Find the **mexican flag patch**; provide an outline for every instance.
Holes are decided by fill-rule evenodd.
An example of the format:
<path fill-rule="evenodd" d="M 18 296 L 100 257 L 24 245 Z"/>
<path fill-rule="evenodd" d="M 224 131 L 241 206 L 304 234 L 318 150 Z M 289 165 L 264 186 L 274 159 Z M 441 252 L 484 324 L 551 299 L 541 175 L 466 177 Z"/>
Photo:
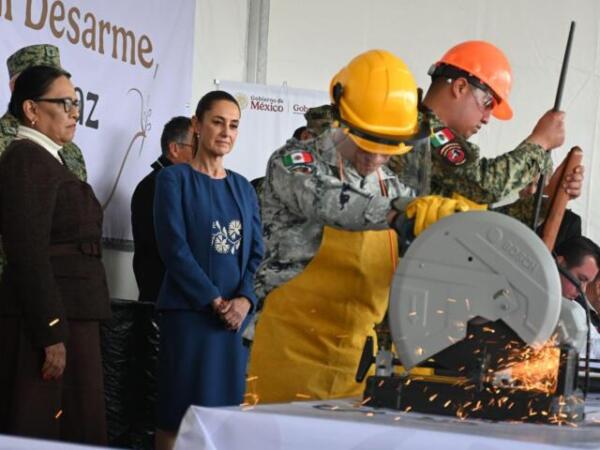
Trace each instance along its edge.
<path fill-rule="evenodd" d="M 296 152 L 283 156 L 282 161 L 285 167 L 290 167 L 301 164 L 304 165 L 312 163 L 314 159 L 313 158 L 312 154 L 308 152 L 304 152 L 300 151 L 301 152 Z"/>
<path fill-rule="evenodd" d="M 444 128 L 437 131 L 432 134 L 430 140 L 431 144 L 435 149 L 453 140 L 454 136 L 449 128 Z"/>

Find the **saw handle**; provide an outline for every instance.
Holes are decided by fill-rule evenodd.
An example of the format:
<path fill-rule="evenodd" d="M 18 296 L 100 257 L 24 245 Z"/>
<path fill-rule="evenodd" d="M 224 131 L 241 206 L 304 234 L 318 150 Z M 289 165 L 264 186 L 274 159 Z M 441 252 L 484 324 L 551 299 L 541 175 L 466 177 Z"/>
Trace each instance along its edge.
<path fill-rule="evenodd" d="M 365 343 L 355 378 L 356 382 L 361 383 L 365 378 L 371 366 L 375 362 L 374 347 L 374 342 L 372 336 L 368 336 Z"/>
<path fill-rule="evenodd" d="M 583 151 L 577 146 L 571 149 L 562 170 L 555 173 L 545 191 L 550 197 L 551 205 L 545 222 L 543 228 L 542 239 L 551 252 L 554 247 L 560 226 L 564 217 L 566 206 L 570 199 L 565 190 L 560 188 L 566 180 L 566 176 L 573 173 L 575 168 L 581 164 L 583 156 Z"/>

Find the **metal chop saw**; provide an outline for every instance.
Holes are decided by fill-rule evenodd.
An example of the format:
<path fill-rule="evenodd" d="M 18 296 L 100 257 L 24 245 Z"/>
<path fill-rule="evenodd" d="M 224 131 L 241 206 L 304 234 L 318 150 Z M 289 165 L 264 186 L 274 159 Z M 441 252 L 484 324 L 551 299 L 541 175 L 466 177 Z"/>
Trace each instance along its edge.
<path fill-rule="evenodd" d="M 577 304 L 562 298 L 560 278 L 554 259 L 540 238 L 523 224 L 507 216 L 492 212 L 469 212 L 455 214 L 432 225 L 411 243 L 400 263 L 392 281 L 388 320 L 377 327 L 378 351 L 374 356 L 372 338 L 367 341 L 357 375 L 357 381 L 363 380 L 373 362 L 377 373 L 367 379 L 364 405 L 485 419 L 556 423 L 575 422 L 583 419 L 583 395 L 577 387 L 578 354 L 585 341 L 586 325 L 585 311 Z"/>

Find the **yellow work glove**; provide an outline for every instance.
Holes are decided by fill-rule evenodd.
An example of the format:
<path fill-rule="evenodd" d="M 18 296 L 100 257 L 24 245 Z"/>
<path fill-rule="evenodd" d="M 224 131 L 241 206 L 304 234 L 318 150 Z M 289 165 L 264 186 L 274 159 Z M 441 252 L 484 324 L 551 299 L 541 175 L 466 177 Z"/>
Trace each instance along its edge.
<path fill-rule="evenodd" d="M 480 204 L 473 201 L 455 192 L 454 192 L 452 196 L 452 199 L 462 202 L 464 202 L 464 204 L 468 205 L 470 211 L 484 211 L 488 209 L 488 205 L 486 204 Z"/>
<path fill-rule="evenodd" d="M 462 199 L 454 199 L 433 195 L 418 198 L 411 202 L 408 206 L 405 213 L 408 218 L 415 220 L 414 229 L 414 235 L 417 236 L 425 229 L 432 224 L 445 217 L 453 214 L 458 211 L 467 211 L 471 208 L 468 203 Z"/>

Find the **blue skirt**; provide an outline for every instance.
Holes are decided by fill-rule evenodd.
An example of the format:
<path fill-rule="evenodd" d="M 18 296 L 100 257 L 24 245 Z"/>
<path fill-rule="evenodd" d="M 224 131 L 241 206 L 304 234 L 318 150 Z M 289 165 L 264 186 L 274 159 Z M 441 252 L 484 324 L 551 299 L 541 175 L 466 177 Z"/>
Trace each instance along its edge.
<path fill-rule="evenodd" d="M 160 342 L 158 368 L 157 428 L 169 431 L 176 431 L 189 405 L 210 406 L 232 406 L 242 404 L 245 388 L 245 374 L 248 355 L 248 349 L 242 343 L 241 331 L 235 332 L 227 330 L 212 310 L 199 311 L 162 311 L 159 319 L 160 327 Z"/>

